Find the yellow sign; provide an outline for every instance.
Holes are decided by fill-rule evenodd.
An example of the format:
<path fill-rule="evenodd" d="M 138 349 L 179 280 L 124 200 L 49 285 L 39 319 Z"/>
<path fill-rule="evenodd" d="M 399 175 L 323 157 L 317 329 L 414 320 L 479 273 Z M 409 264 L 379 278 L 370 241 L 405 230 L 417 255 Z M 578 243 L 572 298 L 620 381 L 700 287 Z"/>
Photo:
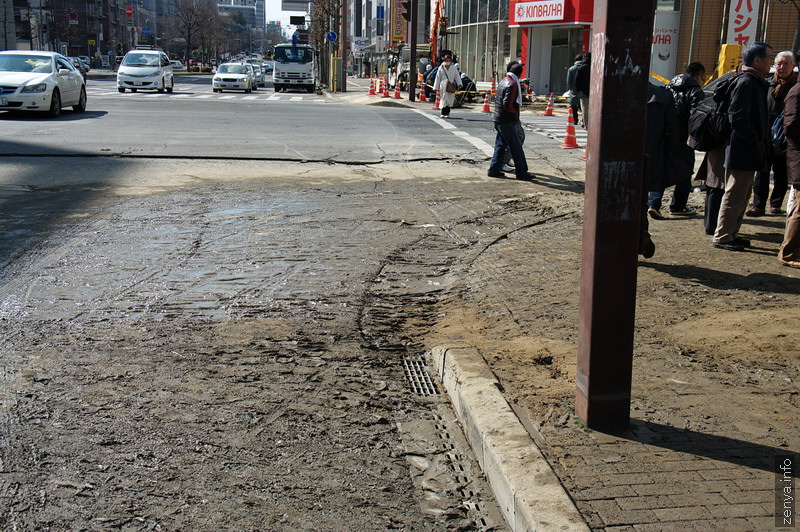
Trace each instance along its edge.
<path fill-rule="evenodd" d="M 96 40 L 89 40 L 88 42 L 89 46 L 95 46 L 96 44 Z"/>
<path fill-rule="evenodd" d="M 715 78 L 720 77 L 726 73 L 737 68 L 740 62 L 742 49 L 742 46 L 737 44 L 723 44 L 720 51 L 718 64 L 714 76 Z"/>

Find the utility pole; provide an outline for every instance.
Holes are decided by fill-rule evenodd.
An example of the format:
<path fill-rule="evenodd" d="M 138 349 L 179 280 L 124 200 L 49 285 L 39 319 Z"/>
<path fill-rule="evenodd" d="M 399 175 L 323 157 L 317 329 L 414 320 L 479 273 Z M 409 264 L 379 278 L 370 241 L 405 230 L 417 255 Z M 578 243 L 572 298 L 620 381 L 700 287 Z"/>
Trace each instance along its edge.
<path fill-rule="evenodd" d="M 347 34 L 348 0 L 341 0 L 341 16 L 339 49 L 339 53 L 342 63 L 340 88 L 341 86 L 341 92 L 347 92 L 347 68 L 346 66 L 348 58 L 347 51 Z"/>
<path fill-rule="evenodd" d="M 417 26 L 418 0 L 410 0 L 410 17 L 409 21 L 410 45 L 409 83 L 409 101 L 414 102 L 416 98 L 416 86 L 418 74 L 417 47 L 418 43 Z"/>
<path fill-rule="evenodd" d="M 643 202 L 645 117 L 655 0 L 596 0 L 593 20 L 591 84 L 589 111 L 588 161 L 586 170 L 585 205 L 581 276 L 579 336 L 577 371 L 576 413 L 589 428 L 600 430 L 623 430 L 629 427 L 632 376 L 637 267 Z"/>

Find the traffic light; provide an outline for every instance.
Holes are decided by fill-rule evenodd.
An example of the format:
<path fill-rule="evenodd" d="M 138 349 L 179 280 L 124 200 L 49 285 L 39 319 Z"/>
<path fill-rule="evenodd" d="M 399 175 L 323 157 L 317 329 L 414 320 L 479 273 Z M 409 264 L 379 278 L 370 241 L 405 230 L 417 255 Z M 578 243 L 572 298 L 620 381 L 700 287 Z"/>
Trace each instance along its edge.
<path fill-rule="evenodd" d="M 408 21 L 410 21 L 411 13 L 411 1 L 413 0 L 407 0 L 400 2 L 401 7 L 402 5 L 402 17 Z"/>

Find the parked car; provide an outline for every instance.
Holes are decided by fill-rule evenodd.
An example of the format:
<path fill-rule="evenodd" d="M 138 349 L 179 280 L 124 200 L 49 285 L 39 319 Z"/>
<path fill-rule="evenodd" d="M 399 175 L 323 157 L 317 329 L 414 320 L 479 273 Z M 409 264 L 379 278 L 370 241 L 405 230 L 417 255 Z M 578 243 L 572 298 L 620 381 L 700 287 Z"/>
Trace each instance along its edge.
<path fill-rule="evenodd" d="M 75 112 L 82 112 L 86 110 L 87 100 L 84 77 L 67 58 L 55 52 L 22 50 L 0 51 L 0 110 L 21 110 L 46 112 L 52 117 L 58 117 L 63 107 L 71 106 Z"/>
<path fill-rule="evenodd" d="M 78 56 L 78 58 L 85 64 L 88 69 L 92 68 L 91 67 L 92 62 L 90 57 L 85 55 Z"/>
<path fill-rule="evenodd" d="M 170 62 L 173 68 L 173 72 L 182 71 L 186 71 L 186 66 L 179 60 L 172 60 Z"/>
<path fill-rule="evenodd" d="M 247 93 L 252 92 L 255 83 L 254 72 L 251 66 L 245 63 L 224 63 L 218 67 L 212 79 L 212 88 L 213 92 L 221 92 L 224 90 L 242 90 Z"/>
<path fill-rule="evenodd" d="M 78 57 L 68 57 L 68 58 L 75 68 L 82 74 L 84 81 L 86 81 L 86 73 L 90 70 L 88 66 Z"/>
<path fill-rule="evenodd" d="M 124 57 L 117 71 L 117 85 L 119 93 L 124 93 L 127 88 L 136 93 L 139 90 L 154 90 L 171 93 L 174 87 L 173 68 L 168 57 L 163 51 L 148 49 L 136 49 L 128 52 Z"/>

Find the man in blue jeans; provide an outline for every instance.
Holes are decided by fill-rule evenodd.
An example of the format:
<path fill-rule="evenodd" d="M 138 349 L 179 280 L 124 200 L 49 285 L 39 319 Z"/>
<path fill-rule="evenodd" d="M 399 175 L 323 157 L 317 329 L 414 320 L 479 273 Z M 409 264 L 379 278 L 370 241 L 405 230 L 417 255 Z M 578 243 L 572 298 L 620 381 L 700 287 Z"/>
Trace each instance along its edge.
<path fill-rule="evenodd" d="M 517 179 L 531 181 L 535 176 L 528 172 L 528 166 L 522 146 L 522 141 L 524 134 L 520 120 L 520 110 L 522 103 L 522 94 L 519 79 L 523 71 L 524 64 L 517 61 L 511 61 L 507 66 L 507 73 L 505 77 L 499 84 L 497 88 L 493 117 L 495 129 L 497 133 L 493 155 L 488 172 L 488 177 L 504 177 L 503 168 L 506 150 L 510 151 L 514 164 L 514 169 Z"/>

